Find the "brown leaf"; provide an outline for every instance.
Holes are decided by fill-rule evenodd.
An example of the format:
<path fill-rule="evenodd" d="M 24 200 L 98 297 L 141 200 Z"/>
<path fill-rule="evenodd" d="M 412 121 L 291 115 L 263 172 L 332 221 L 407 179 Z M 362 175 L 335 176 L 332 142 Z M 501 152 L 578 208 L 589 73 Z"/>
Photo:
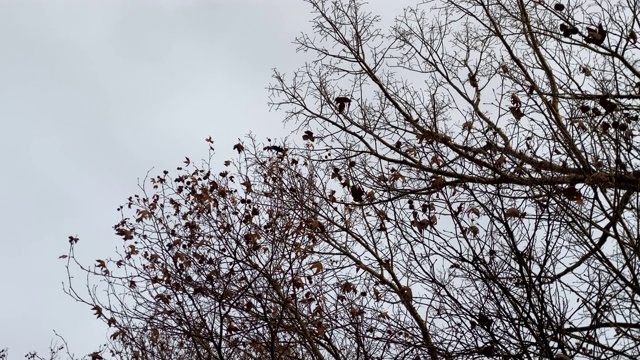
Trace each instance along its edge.
<path fill-rule="evenodd" d="M 366 197 L 368 201 L 374 201 L 375 199 L 375 193 L 372 189 L 371 191 L 367 192 L 367 196 Z"/>
<path fill-rule="evenodd" d="M 313 270 L 315 270 L 315 274 L 317 274 L 323 271 L 323 266 L 321 262 L 319 261 L 315 261 L 317 262 L 313 262 L 310 267 Z"/>
<path fill-rule="evenodd" d="M 244 146 L 240 143 L 238 143 L 233 146 L 233 148 L 235 151 L 236 149 L 239 154 L 243 151 L 244 151 Z"/>
<path fill-rule="evenodd" d="M 436 176 L 432 182 L 432 187 L 438 189 L 442 188 L 444 185 L 444 179 L 440 176 Z"/>
<path fill-rule="evenodd" d="M 353 197 L 354 201 L 358 202 L 362 202 L 364 201 L 363 197 L 365 194 L 364 190 L 360 187 L 356 185 L 352 185 L 350 188 L 352 197 Z"/>
<path fill-rule="evenodd" d="M 562 190 L 563 195 L 568 199 L 575 202 L 579 205 L 583 205 L 583 199 L 582 195 L 579 190 L 578 190 L 572 185 Z"/>
<path fill-rule="evenodd" d="M 68 258 L 68 255 L 61 255 L 57 258 L 60 259 L 64 259 Z"/>
<path fill-rule="evenodd" d="M 375 301 L 377 302 L 381 301 L 381 295 L 377 288 L 374 288 L 373 292 L 374 294 Z"/>
<path fill-rule="evenodd" d="M 252 185 L 250 180 L 248 179 L 241 183 L 240 184 L 246 187 L 246 193 L 251 193 L 252 191 Z"/>
<path fill-rule="evenodd" d="M 95 314 L 97 318 L 99 318 L 103 316 L 103 311 L 101 307 L 97 305 L 94 305 L 91 310 L 94 311 L 94 316 Z"/>
<path fill-rule="evenodd" d="M 304 283 L 302 279 L 299 277 L 297 276 L 292 279 L 292 284 L 295 288 L 300 289 L 304 287 Z"/>
<path fill-rule="evenodd" d="M 115 340 L 120 336 L 124 334 L 121 330 L 118 330 L 116 331 L 112 334 L 110 336 L 111 340 Z"/>
<path fill-rule="evenodd" d="M 593 74 L 592 73 L 590 68 L 586 66 L 582 66 L 580 70 L 582 74 L 583 74 L 588 77 L 589 77 Z"/>
<path fill-rule="evenodd" d="M 510 208 L 505 211 L 505 216 L 508 218 L 515 218 L 520 217 L 520 211 L 516 208 Z"/>
<path fill-rule="evenodd" d="M 511 102 L 515 107 L 520 108 L 521 106 L 521 101 L 519 97 L 515 94 L 512 94 L 511 97 Z"/>
<path fill-rule="evenodd" d="M 104 356 L 103 358 L 98 352 L 94 352 L 90 354 L 89 353 L 90 360 L 104 360 Z"/>
<path fill-rule="evenodd" d="M 391 181 L 394 182 L 398 180 L 402 180 L 402 182 L 405 182 L 405 176 L 400 173 L 401 172 L 395 171 L 391 176 Z"/>
<path fill-rule="evenodd" d="M 521 110 L 519 106 L 512 106 L 509 108 L 511 113 L 518 122 L 523 116 L 524 118 L 524 114 Z"/>
<path fill-rule="evenodd" d="M 127 230 L 123 228 L 117 228 L 116 231 L 116 235 L 121 236 L 125 241 L 128 240 L 133 239 L 133 232 L 129 230 Z"/>
<path fill-rule="evenodd" d="M 352 292 L 355 293 L 356 291 L 356 286 L 353 284 L 347 281 L 341 285 L 341 291 L 344 293 L 348 292 Z"/>

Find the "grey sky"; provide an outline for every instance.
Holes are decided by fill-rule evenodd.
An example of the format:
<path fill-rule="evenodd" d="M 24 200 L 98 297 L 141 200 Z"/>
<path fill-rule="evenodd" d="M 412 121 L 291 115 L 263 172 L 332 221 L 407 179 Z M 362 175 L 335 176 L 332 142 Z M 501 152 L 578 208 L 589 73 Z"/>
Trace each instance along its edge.
<path fill-rule="evenodd" d="M 143 177 L 151 167 L 173 169 L 188 155 L 194 160 L 207 156 L 207 146 L 203 140 L 211 134 L 221 160 L 232 155 L 231 145 L 251 130 L 261 139 L 285 135 L 280 113 L 268 112 L 266 87 L 274 67 L 290 73 L 303 64 L 303 57 L 296 55 L 292 39 L 309 26 L 309 6 L 299 0 L 158 1 L 2 0 L 0 4 L 0 155 L 2 169 L 0 179 L 0 242 L 0 348 L 9 346 L 11 358 L 21 358 L 29 350 L 44 351 L 53 337 L 53 328 L 66 338 L 77 356 L 94 349 L 104 337 L 107 328 L 93 317 L 88 308 L 74 302 L 61 292 L 61 283 L 65 278 L 64 261 L 57 258 L 68 251 L 67 235 L 80 236 L 77 253 L 88 265 L 98 258 L 108 256 L 119 243 L 111 228 L 119 219 L 115 208 L 137 191 L 137 177 Z M 391 19 L 401 5 L 387 0 L 374 3 L 376 13 L 384 8 Z"/>

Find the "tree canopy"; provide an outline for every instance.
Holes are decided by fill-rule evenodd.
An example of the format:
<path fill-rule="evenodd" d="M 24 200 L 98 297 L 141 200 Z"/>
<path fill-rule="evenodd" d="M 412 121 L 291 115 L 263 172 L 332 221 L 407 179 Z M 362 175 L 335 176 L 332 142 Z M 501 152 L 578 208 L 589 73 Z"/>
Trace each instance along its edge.
<path fill-rule="evenodd" d="M 73 255 L 77 239 L 71 239 L 69 272 L 89 274 L 88 292 L 71 281 L 68 294 L 88 305 L 110 328 L 110 342 L 95 356 L 135 359 L 640 359 L 640 251 L 638 118 L 640 87 L 636 26 L 640 26 L 640 4 L 632 1 L 444 0 L 424 2 L 408 8 L 386 29 L 362 1 L 307 0 L 313 12 L 313 32 L 296 38 L 298 47 L 314 58 L 292 74 L 274 73 L 269 102 L 297 129 L 288 139 L 272 140 L 249 135 L 233 147 L 235 156 L 221 164 L 214 161 L 213 139 L 209 158 L 202 162 L 187 160 L 182 167 L 150 176 L 120 209 L 123 218 L 114 229 L 124 242 L 119 253 L 87 266 Z"/>

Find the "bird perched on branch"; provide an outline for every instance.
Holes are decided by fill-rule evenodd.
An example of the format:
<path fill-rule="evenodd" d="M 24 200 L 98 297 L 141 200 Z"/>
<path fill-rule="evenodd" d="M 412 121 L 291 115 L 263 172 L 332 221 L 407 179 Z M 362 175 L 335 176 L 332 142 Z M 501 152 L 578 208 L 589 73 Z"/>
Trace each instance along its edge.
<path fill-rule="evenodd" d="M 346 107 L 347 109 L 350 105 L 351 101 L 352 100 L 347 97 L 340 96 L 342 97 L 336 97 L 335 101 L 338 106 L 338 112 L 342 114 L 344 111 Z"/>
<path fill-rule="evenodd" d="M 287 150 L 279 146 L 275 145 L 270 145 L 272 146 L 267 146 L 262 150 L 274 151 L 279 153 L 283 153 Z"/>
<path fill-rule="evenodd" d="M 590 44 L 601 45 L 603 44 L 607 35 L 607 31 L 603 28 L 602 24 L 599 24 L 597 28 L 597 29 L 589 27 L 586 28 L 587 32 L 587 37 L 584 38 L 585 42 Z"/>

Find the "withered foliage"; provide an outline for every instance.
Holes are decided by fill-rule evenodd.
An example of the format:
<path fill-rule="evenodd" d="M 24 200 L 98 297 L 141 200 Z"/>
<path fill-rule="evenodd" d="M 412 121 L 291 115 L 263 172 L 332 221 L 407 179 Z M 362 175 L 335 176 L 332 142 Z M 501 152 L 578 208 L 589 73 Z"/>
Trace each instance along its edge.
<path fill-rule="evenodd" d="M 640 359 L 640 278 L 639 211 L 640 168 L 637 136 L 640 83 L 635 28 L 640 10 L 625 3 L 586 2 L 446 0 L 407 8 L 387 31 L 362 2 L 310 0 L 317 35 L 297 38 L 298 48 L 319 58 L 289 78 L 276 71 L 271 87 L 271 104 L 286 114 L 286 120 L 299 126 L 294 139 L 281 147 L 249 139 L 234 146 L 238 159 L 218 165 L 214 160 L 154 176 L 122 207 L 123 219 L 114 229 L 124 243 L 119 256 L 81 268 L 92 275 L 88 296 L 72 286 L 68 291 L 111 327 L 110 351 L 114 357 L 135 359 Z M 80 266 L 72 251 L 67 261 Z"/>

